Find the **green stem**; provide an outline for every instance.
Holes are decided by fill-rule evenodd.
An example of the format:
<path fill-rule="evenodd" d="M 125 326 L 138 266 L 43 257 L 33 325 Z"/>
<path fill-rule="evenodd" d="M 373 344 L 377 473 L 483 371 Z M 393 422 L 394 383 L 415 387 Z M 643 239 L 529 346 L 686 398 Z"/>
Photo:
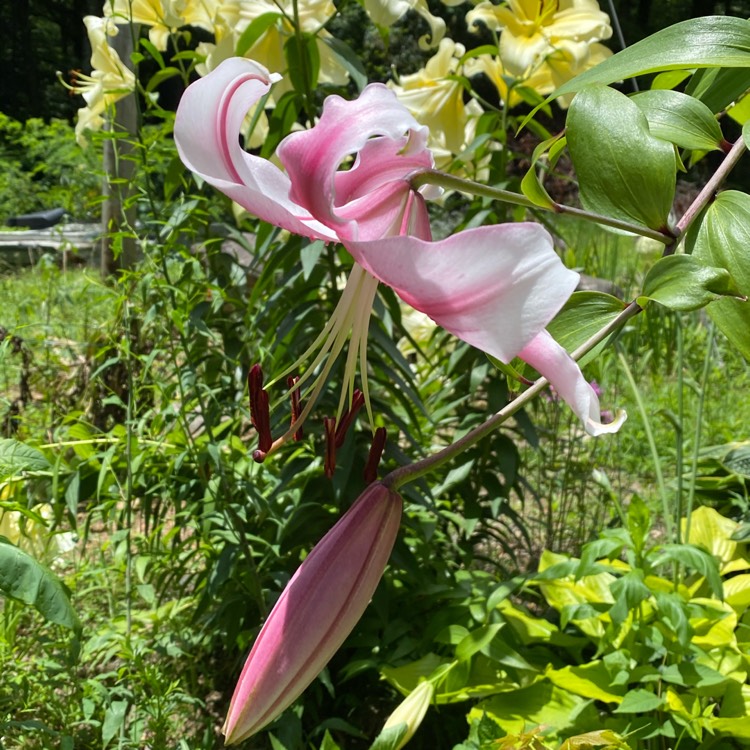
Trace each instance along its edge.
<path fill-rule="evenodd" d="M 685 512 L 685 531 L 684 538 L 689 540 L 692 513 L 694 502 L 697 472 L 697 466 L 701 440 L 702 426 L 705 397 L 712 358 L 712 353 L 715 330 L 713 324 L 709 328 L 709 333 L 702 374 L 695 421 L 691 474 L 688 496 Z"/>
<path fill-rule="evenodd" d="M 385 486 L 395 490 L 404 484 L 427 474 L 451 460 L 476 444 L 506 421 L 547 387 L 548 381 L 544 378 L 539 378 L 536 382 L 497 413 L 459 439 L 432 455 L 408 465 L 400 467 L 391 472 L 383 478 L 382 482 Z M 641 312 L 642 308 L 635 302 L 631 302 L 616 318 L 604 326 L 570 355 L 576 360 L 579 359 L 621 326 L 629 319 Z"/>
<path fill-rule="evenodd" d="M 553 201 L 549 206 L 539 205 L 522 194 L 486 185 L 435 170 L 417 173 L 410 181 L 414 190 L 423 185 L 436 185 L 444 188 L 526 207 L 538 210 L 546 210 L 562 215 L 567 215 L 653 239 L 669 247 L 675 240 L 673 235 L 629 222 L 593 213 L 586 210 L 564 205 Z"/>
<path fill-rule="evenodd" d="M 646 408 L 635 380 L 626 359 L 623 354 L 619 351 L 618 358 L 629 383 L 641 415 L 647 439 L 653 459 L 656 476 L 662 501 L 662 509 L 668 539 L 673 541 L 673 520 L 669 510 L 669 502 L 658 451 Z"/>
<path fill-rule="evenodd" d="M 676 542 L 681 544 L 680 520 L 682 516 L 683 496 L 683 470 L 684 408 L 684 343 L 681 317 L 676 313 L 675 319 L 677 338 L 677 353 L 678 357 L 677 368 L 677 400 L 678 422 L 676 429 L 676 501 L 674 517 L 676 526 Z"/>
<path fill-rule="evenodd" d="M 686 232 L 697 217 L 714 197 L 717 190 L 738 162 L 746 148 L 743 138 L 739 137 L 732 146 L 728 154 L 685 212 L 678 222 L 675 228 L 675 238 L 666 248 L 665 253 L 674 251 L 674 248 L 679 240 Z"/>

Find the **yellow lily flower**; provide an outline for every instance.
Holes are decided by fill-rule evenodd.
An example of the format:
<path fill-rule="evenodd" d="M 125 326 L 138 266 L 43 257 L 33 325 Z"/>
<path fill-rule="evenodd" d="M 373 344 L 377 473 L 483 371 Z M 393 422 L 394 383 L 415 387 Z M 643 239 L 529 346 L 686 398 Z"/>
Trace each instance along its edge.
<path fill-rule="evenodd" d="M 546 94 L 579 73 L 593 66 L 612 53 L 598 42 L 611 37 L 612 33 L 608 15 L 600 10 L 596 0 L 509 0 L 499 7 L 485 0 L 467 14 L 467 24 L 471 27 L 481 22 L 494 31 L 500 32 L 499 58 L 502 74 L 491 76 L 502 96 L 507 93 L 507 84 L 498 85 L 501 75 L 506 75 L 521 81 L 541 94 Z M 569 99 L 560 101 L 561 106 L 567 106 Z"/>
<path fill-rule="evenodd" d="M 156 48 L 162 51 L 166 50 L 169 35 L 183 26 L 197 26 L 213 32 L 214 19 L 222 3 L 221 0 L 107 0 L 104 11 L 106 17 L 111 17 L 117 23 L 137 23 L 149 26 L 149 38 Z"/>
<path fill-rule="evenodd" d="M 429 146 L 434 152 L 447 151 L 449 156 L 460 152 L 473 137 L 475 120 L 482 112 L 481 107 L 472 99 L 466 105 L 463 100 L 464 87 L 458 77 L 462 57 L 466 48 L 444 37 L 440 43 L 437 53 L 428 61 L 423 69 L 414 74 L 402 76 L 398 85 L 389 82 L 389 87 L 394 90 L 399 100 L 414 116 L 417 121 L 430 128 Z"/>
<path fill-rule="evenodd" d="M 135 90 L 135 77 L 132 71 L 126 67 L 115 50 L 107 43 L 107 37 L 118 33 L 115 24 L 110 20 L 93 16 L 86 16 L 84 21 L 92 51 L 91 59 L 92 71 L 90 75 L 78 73 L 75 81 L 70 88 L 75 93 L 83 96 L 87 106 L 78 110 L 78 117 L 75 130 L 77 141 L 84 146 L 86 142 L 84 134 L 86 130 L 99 130 L 104 124 L 104 114 L 115 102 L 131 93 Z"/>

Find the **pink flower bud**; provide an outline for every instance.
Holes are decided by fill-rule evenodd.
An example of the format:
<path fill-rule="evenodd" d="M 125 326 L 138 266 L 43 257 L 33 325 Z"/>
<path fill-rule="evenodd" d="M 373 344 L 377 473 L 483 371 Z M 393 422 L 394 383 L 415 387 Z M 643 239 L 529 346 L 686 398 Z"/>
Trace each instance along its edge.
<path fill-rule="evenodd" d="M 223 729 L 227 745 L 242 741 L 268 724 L 292 704 L 321 671 L 350 633 L 368 605 L 385 568 L 399 528 L 403 500 L 380 482 L 370 485 L 335 525 L 313 549 L 298 569 L 282 593 L 260 632 L 246 662 L 234 693 Z"/>

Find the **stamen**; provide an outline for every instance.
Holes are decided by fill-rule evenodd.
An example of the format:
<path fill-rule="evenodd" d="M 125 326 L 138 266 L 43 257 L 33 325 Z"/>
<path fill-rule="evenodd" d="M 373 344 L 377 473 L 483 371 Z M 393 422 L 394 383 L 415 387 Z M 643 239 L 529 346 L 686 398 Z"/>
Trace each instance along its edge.
<path fill-rule="evenodd" d="M 359 389 L 355 389 L 353 393 L 351 406 L 340 418 L 336 420 L 335 443 L 336 449 L 341 448 L 345 440 L 347 432 L 356 417 L 358 412 L 364 404 L 364 395 Z"/>
<path fill-rule="evenodd" d="M 375 432 L 364 472 L 364 479 L 366 486 L 376 481 L 378 468 L 385 447 L 386 437 L 386 427 L 378 427 Z"/>
<path fill-rule="evenodd" d="M 326 437 L 326 452 L 324 466 L 325 475 L 332 480 L 336 466 L 336 419 L 327 417 L 324 420 L 324 429 Z"/>
<path fill-rule="evenodd" d="M 299 380 L 298 376 L 289 376 L 287 379 L 287 385 L 290 390 L 291 410 L 291 425 L 292 427 L 299 422 L 300 416 L 300 391 L 296 386 Z M 304 433 L 301 424 L 297 430 L 293 433 L 294 440 L 299 441 L 303 439 Z"/>
<path fill-rule="evenodd" d="M 270 426 L 270 412 L 268 394 L 263 388 L 263 376 L 261 366 L 257 364 L 250 369 L 248 376 L 249 399 L 250 405 L 251 421 L 259 436 L 259 448 L 253 455 L 254 460 L 261 462 L 272 446 L 273 442 Z M 255 454 L 263 454 L 263 458 L 258 459 Z"/>

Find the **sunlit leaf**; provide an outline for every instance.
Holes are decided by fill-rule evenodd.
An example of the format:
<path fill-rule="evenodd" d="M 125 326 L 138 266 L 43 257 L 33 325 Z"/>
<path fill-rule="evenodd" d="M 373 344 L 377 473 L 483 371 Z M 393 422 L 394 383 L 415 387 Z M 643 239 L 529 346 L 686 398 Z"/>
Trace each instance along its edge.
<path fill-rule="evenodd" d="M 658 230 L 668 230 L 668 218 L 674 197 L 676 164 L 673 145 L 651 135 L 646 118 L 637 105 L 626 96 L 608 87 L 596 86 L 582 91 L 575 97 L 568 113 L 566 130 L 569 151 L 578 177 L 581 202 L 586 210 Z"/>

